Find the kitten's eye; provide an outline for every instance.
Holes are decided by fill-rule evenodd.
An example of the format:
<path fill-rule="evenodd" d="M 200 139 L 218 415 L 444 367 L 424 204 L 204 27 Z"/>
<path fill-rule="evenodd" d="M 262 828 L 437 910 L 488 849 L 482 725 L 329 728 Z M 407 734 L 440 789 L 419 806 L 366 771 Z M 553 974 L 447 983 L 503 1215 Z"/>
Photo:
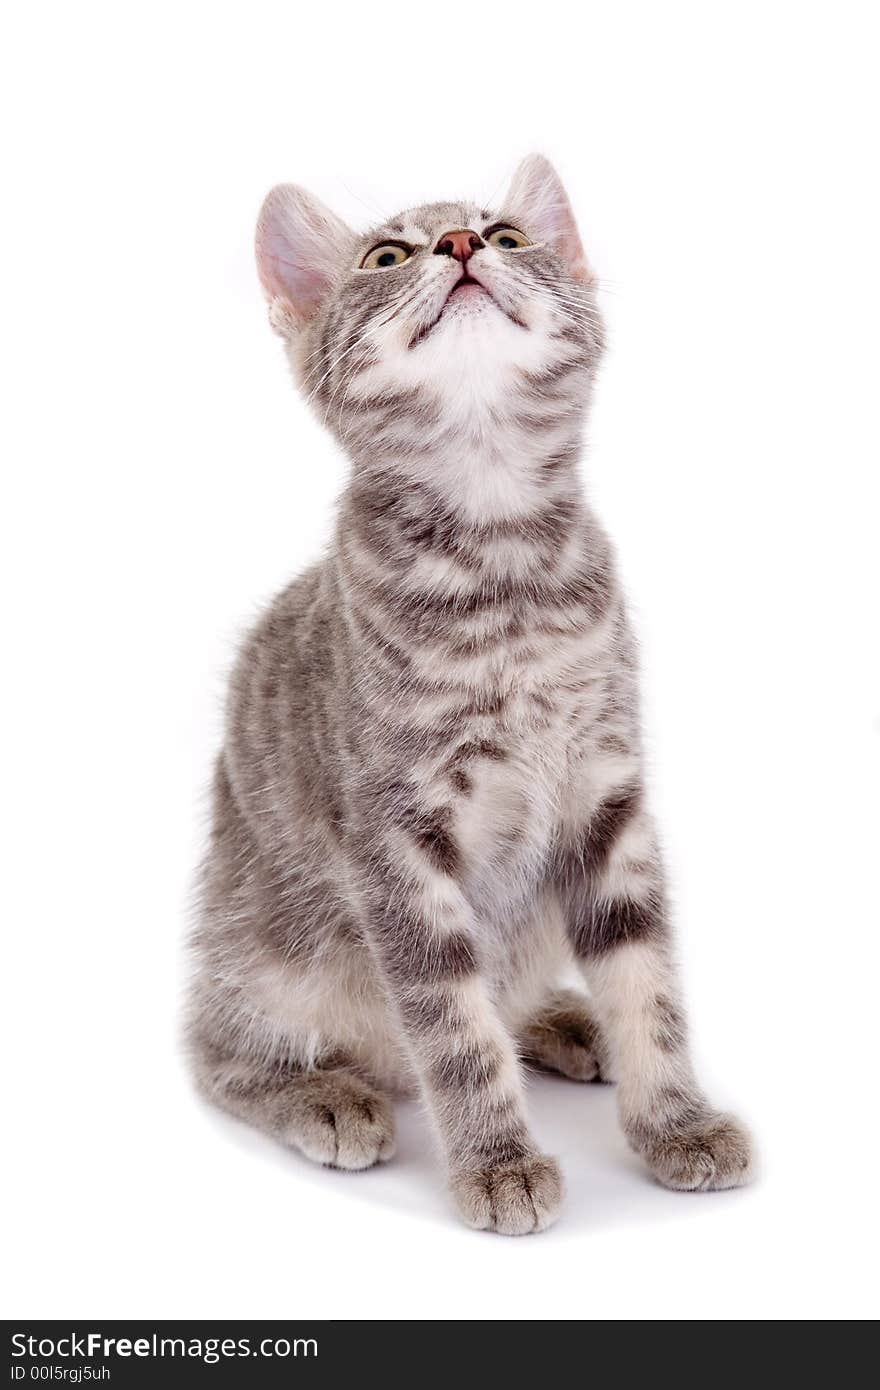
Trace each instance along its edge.
<path fill-rule="evenodd" d="M 486 238 L 488 243 L 505 250 L 521 249 L 532 244 L 526 236 L 517 229 L 509 226 L 501 226 L 492 230 Z"/>
<path fill-rule="evenodd" d="M 413 254 L 411 248 L 400 243 L 382 243 L 370 250 L 360 265 L 362 269 L 381 269 L 390 268 L 401 264 Z"/>

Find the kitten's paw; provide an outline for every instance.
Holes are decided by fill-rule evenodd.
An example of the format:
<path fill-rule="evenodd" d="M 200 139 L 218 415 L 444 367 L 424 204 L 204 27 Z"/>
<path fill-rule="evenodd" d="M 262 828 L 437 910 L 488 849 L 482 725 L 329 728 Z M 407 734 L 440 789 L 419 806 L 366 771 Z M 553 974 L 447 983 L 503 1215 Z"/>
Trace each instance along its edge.
<path fill-rule="evenodd" d="M 604 1042 L 599 1027 L 590 1014 L 587 998 L 571 989 L 554 993 L 541 1011 L 524 1029 L 521 1040 L 524 1058 L 576 1081 L 586 1082 L 610 1080 L 609 1069 Z"/>
<path fill-rule="evenodd" d="M 679 1191 L 703 1191 L 727 1189 L 743 1185 L 753 1176 L 754 1166 L 753 1142 L 746 1128 L 732 1116 L 715 1114 L 682 1132 L 652 1132 L 645 1128 L 630 1137 L 634 1147 L 643 1155 L 656 1179 L 665 1186 Z"/>
<path fill-rule="evenodd" d="M 457 1172 L 452 1178 L 452 1189 L 465 1222 L 475 1229 L 489 1230 L 508 1235 L 521 1235 L 543 1230 L 555 1220 L 563 1195 L 563 1184 L 558 1163 L 550 1157 L 538 1156 L 492 1167 Z"/>
<path fill-rule="evenodd" d="M 377 1090 L 356 1076 L 341 1072 L 316 1072 L 302 1076 L 291 1098 L 291 1110 L 281 1137 L 313 1161 L 347 1170 L 363 1170 L 391 1157 L 394 1149 L 393 1111 L 389 1100 Z"/>

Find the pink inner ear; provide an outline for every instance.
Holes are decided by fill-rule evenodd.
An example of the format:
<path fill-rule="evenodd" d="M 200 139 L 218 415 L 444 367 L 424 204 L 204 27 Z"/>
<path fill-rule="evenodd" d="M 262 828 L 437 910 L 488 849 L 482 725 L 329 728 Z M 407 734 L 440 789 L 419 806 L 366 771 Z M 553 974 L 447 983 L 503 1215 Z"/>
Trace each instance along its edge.
<path fill-rule="evenodd" d="M 260 279 L 269 298 L 279 297 L 289 300 L 300 313 L 309 313 L 317 307 L 327 287 L 327 277 L 319 267 L 304 262 L 302 245 L 296 247 L 285 228 L 269 221 L 259 226 L 257 238 L 257 256 Z"/>
<path fill-rule="evenodd" d="M 542 202 L 539 206 L 544 238 L 565 261 L 570 272 L 576 279 L 587 279 L 590 273 L 572 209 L 561 185 L 554 181 L 552 186 L 544 186 L 541 191 Z"/>
<path fill-rule="evenodd" d="M 591 273 L 576 226 L 572 226 L 569 230 L 563 233 L 559 245 L 559 251 L 566 263 L 572 277 L 579 280 L 586 281 L 591 278 Z"/>
<path fill-rule="evenodd" d="M 265 292 L 270 300 L 284 300 L 298 320 L 305 321 L 316 312 L 327 293 L 347 239 L 351 234 L 338 218 L 309 194 L 296 186 L 284 185 L 271 190 L 264 203 L 258 221 L 256 236 L 256 252 L 259 275 Z"/>
<path fill-rule="evenodd" d="M 509 197 L 512 207 L 521 209 L 521 215 L 528 226 L 563 258 L 570 272 L 575 278 L 585 280 L 590 279 L 590 272 L 572 209 L 563 185 L 552 165 L 543 156 L 533 155 L 523 161 L 514 178 Z"/>

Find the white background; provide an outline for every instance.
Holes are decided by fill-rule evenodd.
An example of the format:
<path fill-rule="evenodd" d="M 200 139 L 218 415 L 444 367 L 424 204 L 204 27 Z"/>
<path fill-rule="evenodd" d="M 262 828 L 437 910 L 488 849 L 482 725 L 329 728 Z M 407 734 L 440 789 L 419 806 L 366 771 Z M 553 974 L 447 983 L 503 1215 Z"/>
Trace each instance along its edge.
<path fill-rule="evenodd" d="M 3 249 L 4 911 L 7 1316 L 679 1319 L 853 1319 L 875 1315 L 878 910 L 877 411 L 878 273 L 876 43 L 869 3 L 385 5 L 12 5 L 2 48 Z M 598 275 L 611 335 L 584 471 L 592 498 L 616 538 L 644 649 L 646 716 L 657 807 L 665 831 L 698 1052 L 713 1093 L 752 1121 L 764 1156 L 763 1178 L 747 1193 L 681 1196 L 654 1187 L 617 1132 L 610 1091 L 539 1079 L 530 1092 L 536 1130 L 567 1171 L 568 1203 L 555 1230 L 520 1242 L 468 1232 L 456 1222 L 417 1110 L 402 1110 L 399 1156 L 388 1167 L 358 1176 L 317 1170 L 195 1101 L 176 1050 L 186 895 L 202 832 L 202 792 L 219 735 L 223 679 L 237 635 L 264 600 L 323 545 L 344 463 L 291 389 L 259 295 L 250 242 L 260 198 L 279 179 L 303 181 L 357 224 L 426 197 L 498 197 L 518 158 L 535 148 L 551 155 L 567 180 Z"/>

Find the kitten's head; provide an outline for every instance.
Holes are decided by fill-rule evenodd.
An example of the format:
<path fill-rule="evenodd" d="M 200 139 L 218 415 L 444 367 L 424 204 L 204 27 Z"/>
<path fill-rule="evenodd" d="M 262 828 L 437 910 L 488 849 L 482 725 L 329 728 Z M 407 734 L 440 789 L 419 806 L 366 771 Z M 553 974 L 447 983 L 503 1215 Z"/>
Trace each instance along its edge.
<path fill-rule="evenodd" d="M 521 163 L 501 208 L 491 209 L 468 203 L 435 203 L 410 209 L 360 236 L 304 189 L 282 184 L 269 193 L 259 217 L 256 241 L 258 267 L 274 327 L 286 341 L 295 376 L 327 421 L 349 445 L 371 439 L 390 413 L 399 423 L 410 408 L 423 427 L 474 429 L 475 418 L 500 424 L 514 416 L 541 423 L 541 405 L 582 404 L 602 346 L 602 330 L 591 276 L 566 192 L 549 161 L 535 154 Z"/>

